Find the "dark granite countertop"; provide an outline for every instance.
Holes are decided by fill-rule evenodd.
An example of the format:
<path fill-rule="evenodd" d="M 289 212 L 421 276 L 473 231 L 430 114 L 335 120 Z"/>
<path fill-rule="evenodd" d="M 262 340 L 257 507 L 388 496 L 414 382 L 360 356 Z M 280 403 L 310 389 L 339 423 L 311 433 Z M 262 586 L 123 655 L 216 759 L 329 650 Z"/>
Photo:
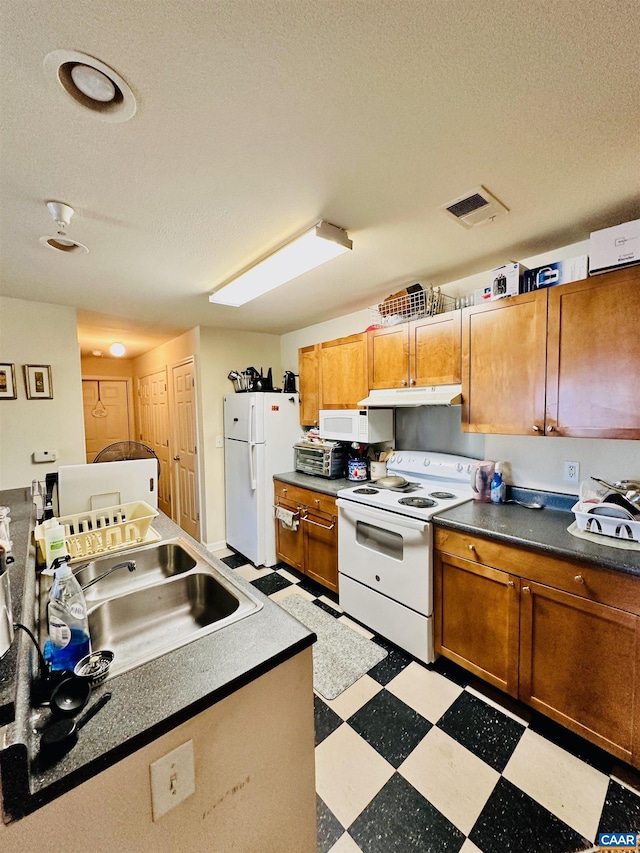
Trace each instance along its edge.
<path fill-rule="evenodd" d="M 603 544 L 585 540 L 569 533 L 567 529 L 576 518 L 568 509 L 554 509 L 547 507 L 541 510 L 528 509 L 515 504 L 502 504 L 480 503 L 469 501 L 434 517 L 434 523 L 438 526 L 487 536 L 492 539 L 519 546 L 625 573 L 640 576 L 640 550 L 628 550 L 606 545 L 606 537 L 602 536 Z M 523 500 L 536 500 L 535 495 L 516 495 Z"/>
<path fill-rule="evenodd" d="M 272 479 L 292 485 L 313 490 L 330 496 L 335 497 L 338 491 L 342 489 L 352 487 L 355 483 L 344 478 L 330 480 L 322 477 L 307 474 L 300 472 L 294 471 L 275 475 Z"/>
<path fill-rule="evenodd" d="M 33 663 L 32 647 L 24 632 L 17 632 L 11 657 L 3 666 L 3 673 L 18 672 L 17 688 L 7 688 L 4 695 L 15 694 L 15 720 L 5 728 L 5 750 L 0 754 L 5 808 L 8 815 L 16 818 L 31 812 L 221 700 L 311 645 L 315 640 L 315 635 L 222 563 L 162 513 L 152 526 L 163 538 L 182 537 L 220 572 L 264 605 L 259 611 L 157 659 L 108 680 L 93 690 L 91 703 L 108 690 L 113 696 L 100 713 L 100 725 L 83 729 L 76 746 L 54 765 L 44 766 L 38 754 L 40 731 L 51 717 L 48 709 L 33 710 L 30 706 L 29 677 Z M 31 578 L 35 579 L 35 549 L 29 544 L 30 532 L 28 525 L 25 538 L 28 552 L 20 573 L 30 579 L 25 586 L 25 609 L 33 611 L 33 592 L 29 590 Z M 0 502 L 8 504 L 10 495 L 2 491 Z M 17 525 L 11 529 L 15 545 Z M 29 621 L 26 612 L 22 621 Z"/>

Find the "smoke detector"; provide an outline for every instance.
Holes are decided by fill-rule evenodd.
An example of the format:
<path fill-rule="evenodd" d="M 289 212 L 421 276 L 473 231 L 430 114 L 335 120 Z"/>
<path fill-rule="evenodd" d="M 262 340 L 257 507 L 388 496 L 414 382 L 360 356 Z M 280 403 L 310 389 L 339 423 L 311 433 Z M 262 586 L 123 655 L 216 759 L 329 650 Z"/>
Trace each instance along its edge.
<path fill-rule="evenodd" d="M 464 227 L 469 229 L 485 223 L 494 221 L 509 212 L 508 208 L 504 205 L 483 186 L 479 187 L 463 195 L 444 205 L 440 209 Z"/>

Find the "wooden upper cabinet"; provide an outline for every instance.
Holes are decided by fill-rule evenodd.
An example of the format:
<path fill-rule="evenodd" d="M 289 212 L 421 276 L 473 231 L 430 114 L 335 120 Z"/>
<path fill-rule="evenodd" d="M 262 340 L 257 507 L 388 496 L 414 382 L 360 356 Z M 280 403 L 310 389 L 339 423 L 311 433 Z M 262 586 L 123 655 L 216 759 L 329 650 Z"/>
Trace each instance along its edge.
<path fill-rule="evenodd" d="M 456 310 L 409 322 L 410 382 L 419 386 L 425 386 L 447 384 L 459 384 L 461 380 L 461 310 Z"/>
<path fill-rule="evenodd" d="M 407 323 L 395 326 L 378 328 L 369 332 L 369 386 L 370 390 L 406 387 L 409 380 L 409 337 Z"/>
<path fill-rule="evenodd" d="M 319 381 L 319 343 L 298 349 L 298 362 L 300 405 L 300 425 L 317 426 L 319 422 L 319 401 L 320 396 Z"/>
<path fill-rule="evenodd" d="M 320 409 L 343 409 L 358 408 L 358 402 L 368 395 L 369 387 L 368 382 L 367 333 L 363 333 L 321 343 L 319 347 Z"/>
<path fill-rule="evenodd" d="M 544 435 L 547 289 L 465 309 L 462 313 L 462 430 L 482 433 Z"/>
<path fill-rule="evenodd" d="M 640 439 L 640 395 L 639 390 L 640 358 L 640 336 L 637 331 L 640 314 L 640 267 L 633 267 L 548 289 L 548 325 L 546 427 L 548 433 L 563 436 L 632 439 Z"/>
<path fill-rule="evenodd" d="M 369 334 L 369 386 L 370 390 L 460 383 L 461 359 L 460 334 L 461 312 L 458 310 L 424 318 L 396 326 L 372 330 Z"/>

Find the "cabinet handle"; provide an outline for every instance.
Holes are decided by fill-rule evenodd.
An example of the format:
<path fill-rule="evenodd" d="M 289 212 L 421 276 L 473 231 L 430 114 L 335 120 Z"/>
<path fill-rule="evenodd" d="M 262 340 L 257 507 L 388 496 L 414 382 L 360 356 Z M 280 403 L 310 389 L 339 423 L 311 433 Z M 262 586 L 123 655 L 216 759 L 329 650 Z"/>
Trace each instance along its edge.
<path fill-rule="evenodd" d="M 540 427 L 539 426 L 534 424 L 532 428 L 532 429 L 534 432 L 538 432 L 540 431 Z"/>
<path fill-rule="evenodd" d="M 579 584 L 583 584 L 585 583 L 584 579 L 582 575 L 579 574 L 574 577 L 574 581 Z"/>
<path fill-rule="evenodd" d="M 513 588 L 515 588 L 515 582 L 511 580 L 510 579 L 507 583 L 508 587 Z"/>
<path fill-rule="evenodd" d="M 322 525 L 317 522 L 313 521 L 306 515 L 302 517 L 302 520 L 308 523 L 321 528 L 325 530 L 332 530 L 336 526 L 334 521 L 330 526 Z"/>
<path fill-rule="evenodd" d="M 401 386 L 403 386 L 403 387 L 407 385 L 407 380 L 403 379 L 402 381 L 401 379 Z"/>
<path fill-rule="evenodd" d="M 475 545 L 473 544 L 469 544 L 468 547 L 469 550 L 471 551 L 475 551 Z"/>
<path fill-rule="evenodd" d="M 523 586 L 522 588 L 522 592 L 526 594 L 531 594 L 531 590 L 529 586 Z"/>
<path fill-rule="evenodd" d="M 416 379 L 414 378 L 410 380 L 410 384 L 413 386 L 417 385 L 416 384 Z"/>
<path fill-rule="evenodd" d="M 553 425 L 549 424 L 546 429 L 548 433 L 551 433 L 555 431 L 555 427 Z"/>

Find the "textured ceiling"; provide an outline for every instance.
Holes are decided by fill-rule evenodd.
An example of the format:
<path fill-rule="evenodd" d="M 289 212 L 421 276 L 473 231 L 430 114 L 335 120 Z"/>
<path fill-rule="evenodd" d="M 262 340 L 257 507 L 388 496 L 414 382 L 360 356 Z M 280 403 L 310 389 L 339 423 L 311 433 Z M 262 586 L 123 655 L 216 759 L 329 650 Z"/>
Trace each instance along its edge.
<path fill-rule="evenodd" d="M 1 183 L 0 294 L 79 307 L 84 348 L 98 345 L 92 333 L 102 325 L 139 351 L 196 324 L 281 333 L 363 308 L 405 284 L 420 280 L 437 284 L 587 238 L 590 231 L 640 215 L 640 50 L 639 0 L 555 0 L 506 3 L 502 0 L 270 0 L 193 0 L 66 0 L 22 0 L 0 4 Z M 348 229 L 354 251 L 241 308 L 211 305 L 207 294 L 230 275 L 320 218 Z M 84 51 L 115 69 L 133 88 L 139 109 L 131 121 L 111 125 L 78 108 L 43 71 L 44 56 L 57 49 Z M 438 207 L 483 183 L 512 211 L 503 220 L 468 231 L 446 217 Z M 44 201 L 63 200 L 76 209 L 68 235 L 90 247 L 88 256 L 55 255 L 37 242 L 54 228 Z"/>

